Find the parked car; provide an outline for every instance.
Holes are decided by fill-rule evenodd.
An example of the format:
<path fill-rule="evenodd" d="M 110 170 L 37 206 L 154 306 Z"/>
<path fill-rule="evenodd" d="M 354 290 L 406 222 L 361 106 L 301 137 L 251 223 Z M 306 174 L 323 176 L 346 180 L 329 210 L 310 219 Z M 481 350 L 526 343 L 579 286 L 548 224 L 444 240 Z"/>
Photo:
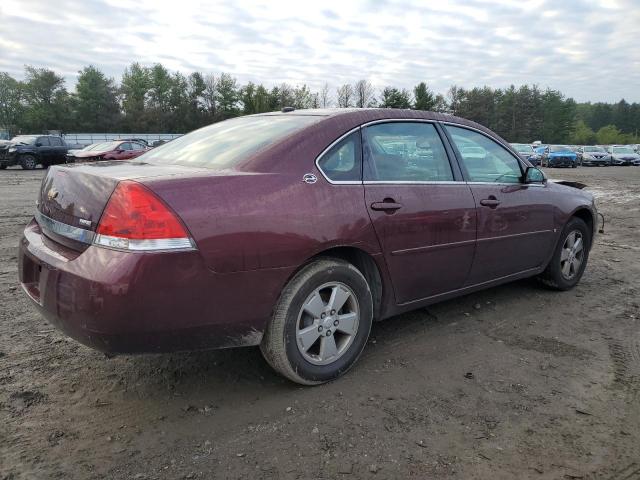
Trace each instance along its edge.
<path fill-rule="evenodd" d="M 72 163 L 92 161 L 115 160 L 124 160 L 136 158 L 146 152 L 149 148 L 146 144 L 130 141 L 118 140 L 116 141 L 103 142 L 90 145 L 81 150 L 74 151 L 72 154 L 68 155 L 67 163 Z"/>
<path fill-rule="evenodd" d="M 44 168 L 65 162 L 65 158 L 69 148 L 61 137 L 52 135 L 21 135 L 13 138 L 10 143 L 0 148 L 0 169 L 4 169 L 9 166 L 16 165 L 20 165 L 24 169 L 30 170 L 35 169 L 38 164 L 42 165 Z"/>
<path fill-rule="evenodd" d="M 581 159 L 580 164 L 586 166 L 607 166 L 611 165 L 611 157 L 602 147 L 594 146 L 585 146 L 581 148 Z"/>
<path fill-rule="evenodd" d="M 540 165 L 540 156 L 536 153 L 531 145 L 527 144 L 516 143 L 512 143 L 511 145 L 521 157 L 528 161 L 535 166 Z"/>
<path fill-rule="evenodd" d="M 577 156 L 576 153 L 571 150 L 571 148 L 565 145 L 551 145 L 546 147 L 541 159 L 541 165 L 548 167 L 567 167 L 576 168 L 578 164 Z"/>
<path fill-rule="evenodd" d="M 586 266 L 596 226 L 596 207 L 591 193 L 547 180 L 543 172 L 523 160 L 505 141 L 481 125 L 456 117 L 431 112 L 387 109 L 350 110 L 309 110 L 244 116 L 207 126 L 148 152 L 133 161 L 100 162 L 52 167 L 43 180 L 34 219 L 27 225 L 19 247 L 19 279 L 26 293 L 48 321 L 84 344 L 111 353 L 152 352 L 259 345 L 266 360 L 285 377 L 302 384 L 317 384 L 337 378 L 352 366 L 365 346 L 373 322 L 450 298 L 522 278 L 537 276 L 552 289 L 569 290 L 579 282 Z M 484 150 L 483 158 L 465 158 L 460 151 L 463 145 Z M 430 150 L 430 155 L 413 155 L 416 150 Z M 390 148 L 399 141 L 406 149 Z"/>
<path fill-rule="evenodd" d="M 627 166 L 632 165 L 636 166 L 640 165 L 640 154 L 636 153 L 630 146 L 618 145 L 614 145 L 609 147 L 608 151 L 611 156 L 612 165 L 623 166 Z"/>

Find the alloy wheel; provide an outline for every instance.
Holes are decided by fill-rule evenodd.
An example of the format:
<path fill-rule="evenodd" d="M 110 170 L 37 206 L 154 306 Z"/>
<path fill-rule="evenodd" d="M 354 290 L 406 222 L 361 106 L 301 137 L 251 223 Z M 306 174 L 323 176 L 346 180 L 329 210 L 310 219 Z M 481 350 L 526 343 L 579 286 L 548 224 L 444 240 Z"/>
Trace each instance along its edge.
<path fill-rule="evenodd" d="M 582 234 L 579 230 L 574 230 L 569 233 L 564 241 L 560 257 L 560 264 L 562 276 L 567 280 L 572 280 L 577 275 L 584 260 L 584 243 Z"/>
<path fill-rule="evenodd" d="M 305 360 L 316 365 L 325 365 L 335 362 L 347 351 L 355 339 L 358 328 L 360 313 L 358 302 L 355 294 L 351 288 L 340 282 L 330 282 L 322 285 L 311 293 L 304 302 L 298 316 L 296 338 L 298 349 Z"/>

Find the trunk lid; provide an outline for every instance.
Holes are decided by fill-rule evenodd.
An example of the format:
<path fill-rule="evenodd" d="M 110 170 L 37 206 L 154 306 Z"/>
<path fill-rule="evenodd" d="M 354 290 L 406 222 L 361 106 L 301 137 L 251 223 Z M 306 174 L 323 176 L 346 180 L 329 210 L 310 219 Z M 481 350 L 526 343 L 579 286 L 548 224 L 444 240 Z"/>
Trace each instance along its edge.
<path fill-rule="evenodd" d="M 168 165 L 153 165 L 142 162 L 130 161 L 105 161 L 95 163 L 64 166 L 54 166 L 49 169 L 42 183 L 37 204 L 38 213 L 36 217 L 41 228 L 48 237 L 71 248 L 78 250 L 86 248 L 93 236 L 105 207 L 120 180 L 133 180 L 156 177 L 191 175 L 210 173 L 210 170 Z"/>

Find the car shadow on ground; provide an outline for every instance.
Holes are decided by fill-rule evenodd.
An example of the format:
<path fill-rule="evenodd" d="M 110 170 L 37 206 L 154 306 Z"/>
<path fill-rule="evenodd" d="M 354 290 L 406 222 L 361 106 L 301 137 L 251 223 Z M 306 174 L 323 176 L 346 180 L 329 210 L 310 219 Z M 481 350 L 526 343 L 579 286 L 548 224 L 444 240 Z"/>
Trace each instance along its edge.
<path fill-rule="evenodd" d="M 273 389 L 277 391 L 301 388 L 276 374 L 263 359 L 258 347 L 246 347 L 221 350 L 188 352 L 169 354 L 129 356 L 115 357 L 117 361 L 131 379 L 150 394 L 155 390 L 179 389 L 181 395 L 187 395 L 207 389 L 228 388 L 254 389 L 258 386 L 262 389 Z M 377 359 L 378 352 L 392 353 L 395 346 L 409 346 L 424 343 L 426 347 L 439 334 L 456 335 L 456 330 L 442 331 L 455 322 L 458 329 L 473 328 L 479 314 L 492 319 L 496 316 L 490 309 L 498 305 L 508 309 L 509 304 L 516 304 L 524 298 L 551 293 L 533 279 L 527 279 L 489 289 L 413 311 L 374 323 L 368 344 L 358 362 L 348 377 L 358 376 L 358 370 L 367 370 Z"/>

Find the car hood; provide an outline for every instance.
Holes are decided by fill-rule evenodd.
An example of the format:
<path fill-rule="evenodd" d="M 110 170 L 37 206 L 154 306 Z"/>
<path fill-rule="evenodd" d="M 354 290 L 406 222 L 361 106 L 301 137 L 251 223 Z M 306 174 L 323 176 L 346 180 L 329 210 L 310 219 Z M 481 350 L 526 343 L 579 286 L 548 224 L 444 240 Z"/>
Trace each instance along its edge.
<path fill-rule="evenodd" d="M 107 154 L 108 153 L 113 152 L 113 150 L 101 150 L 103 151 L 97 150 L 78 150 L 73 152 L 75 157 L 81 158 L 85 158 L 94 157 Z"/>
<path fill-rule="evenodd" d="M 559 152 L 551 152 L 550 151 L 549 156 L 576 156 L 576 153 L 571 151 L 561 151 Z"/>
<path fill-rule="evenodd" d="M 635 153 L 611 153 L 612 157 L 618 159 L 640 159 L 640 155 Z"/>

